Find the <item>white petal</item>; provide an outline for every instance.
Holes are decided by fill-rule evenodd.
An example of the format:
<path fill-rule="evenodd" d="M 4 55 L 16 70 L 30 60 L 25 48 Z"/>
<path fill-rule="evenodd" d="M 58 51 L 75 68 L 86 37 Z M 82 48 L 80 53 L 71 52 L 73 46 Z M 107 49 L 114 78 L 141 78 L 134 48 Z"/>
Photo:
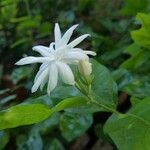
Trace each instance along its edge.
<path fill-rule="evenodd" d="M 35 77 L 34 82 L 36 82 L 41 73 L 48 67 L 48 64 L 47 63 L 43 63 L 40 67 L 38 72 Z"/>
<path fill-rule="evenodd" d="M 77 52 L 71 51 L 69 52 L 64 56 L 62 60 L 67 60 L 74 61 L 77 60 L 75 61 L 84 60 L 89 60 L 89 59 L 88 55 L 85 54 L 81 52 Z"/>
<path fill-rule="evenodd" d="M 55 43 L 53 41 L 49 46 L 51 52 L 54 52 L 54 47 Z"/>
<path fill-rule="evenodd" d="M 82 52 L 84 50 L 80 48 L 72 48 L 71 51 L 80 52 Z"/>
<path fill-rule="evenodd" d="M 49 68 L 46 68 L 39 76 L 37 80 L 34 84 L 32 88 L 32 93 L 37 91 L 37 90 L 47 75 L 49 70 Z"/>
<path fill-rule="evenodd" d="M 62 58 L 65 54 L 71 50 L 70 47 L 66 46 L 63 46 L 61 47 L 57 49 L 56 48 L 55 55 L 56 56 L 60 58 Z"/>
<path fill-rule="evenodd" d="M 23 65 L 35 63 L 40 63 L 49 62 L 55 59 L 52 57 L 35 57 L 30 56 L 23 58 L 14 64 L 19 65 Z"/>
<path fill-rule="evenodd" d="M 48 86 L 47 88 L 47 92 L 50 96 L 50 92 L 57 86 L 58 76 L 58 71 L 57 67 L 55 63 L 54 63 L 50 65 L 49 76 Z"/>
<path fill-rule="evenodd" d="M 43 46 L 39 45 L 37 46 L 35 46 L 32 48 L 33 50 L 38 52 L 43 56 L 48 57 L 46 56 L 51 56 L 50 52 L 50 48 L 48 47 Z"/>
<path fill-rule="evenodd" d="M 84 40 L 86 38 L 91 35 L 88 34 L 85 34 L 77 38 L 67 45 L 73 48 L 74 47 Z"/>
<path fill-rule="evenodd" d="M 67 45 L 67 44 L 69 41 L 73 33 L 73 32 L 78 25 L 79 24 L 75 25 L 74 25 L 66 31 L 61 40 L 61 44 L 66 45 Z"/>
<path fill-rule="evenodd" d="M 96 56 L 96 53 L 92 51 L 83 50 L 85 51 L 82 52 L 88 55 Z"/>
<path fill-rule="evenodd" d="M 43 81 L 40 86 L 40 90 L 42 91 L 45 85 L 48 81 L 48 73 L 43 80 Z"/>
<path fill-rule="evenodd" d="M 62 79 L 64 83 L 72 85 L 76 84 L 75 83 L 74 76 L 72 72 L 72 71 L 68 65 L 62 62 L 58 61 L 57 63 L 59 74 Z"/>
<path fill-rule="evenodd" d="M 89 55 L 96 56 L 96 53 L 92 51 L 87 50 L 83 50 L 79 48 L 74 48 L 71 50 L 75 52 L 79 52 Z"/>
<path fill-rule="evenodd" d="M 95 52 L 87 50 L 84 50 L 80 48 L 74 48 L 70 50 L 74 52 L 79 52 L 89 55 L 95 56 L 97 54 Z"/>
<path fill-rule="evenodd" d="M 58 22 L 57 24 L 56 22 L 54 31 L 55 39 L 55 45 L 57 48 L 57 44 L 61 39 L 61 33 L 60 28 Z"/>

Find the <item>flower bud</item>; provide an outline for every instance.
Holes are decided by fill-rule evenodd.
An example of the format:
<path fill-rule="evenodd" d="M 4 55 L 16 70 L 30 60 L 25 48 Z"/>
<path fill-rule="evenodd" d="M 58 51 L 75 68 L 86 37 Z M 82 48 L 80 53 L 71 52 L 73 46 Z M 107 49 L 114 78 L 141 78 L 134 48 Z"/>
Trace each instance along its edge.
<path fill-rule="evenodd" d="M 81 60 L 78 65 L 78 67 L 80 74 L 84 76 L 85 78 L 89 77 L 92 72 L 92 65 L 89 61 L 85 60 Z"/>

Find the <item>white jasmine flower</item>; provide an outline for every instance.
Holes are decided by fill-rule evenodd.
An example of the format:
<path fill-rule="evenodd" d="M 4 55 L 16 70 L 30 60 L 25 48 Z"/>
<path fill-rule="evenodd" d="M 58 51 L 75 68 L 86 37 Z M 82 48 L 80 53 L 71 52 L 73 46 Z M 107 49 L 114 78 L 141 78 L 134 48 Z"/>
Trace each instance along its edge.
<path fill-rule="evenodd" d="M 62 37 L 61 32 L 58 23 L 56 23 L 55 26 L 54 32 L 55 38 L 55 42 L 52 42 L 49 47 L 41 46 L 42 45 L 35 46 L 31 49 L 38 52 L 43 56 L 41 57 L 36 57 L 30 56 L 23 58 L 16 63 L 16 65 L 23 65 L 35 63 L 42 63 L 36 76 L 34 80 L 34 84 L 32 88 L 32 92 L 35 92 L 40 87 L 41 91 L 47 82 L 48 84 L 47 89 L 47 93 L 50 94 L 50 93 L 57 85 L 58 80 L 58 76 L 61 77 L 62 81 L 67 84 L 72 85 L 76 84 L 75 83 L 74 76 L 71 69 L 68 64 L 78 64 L 79 61 L 83 60 L 87 60 L 89 59 L 88 55 L 96 55 L 96 53 L 91 51 L 85 51 L 79 48 L 73 48 L 76 46 L 86 38 L 90 35 L 89 34 L 85 34 L 77 38 L 71 42 L 69 44 L 69 41 L 73 32 L 78 25 L 74 25 L 66 31 L 64 35 Z"/>

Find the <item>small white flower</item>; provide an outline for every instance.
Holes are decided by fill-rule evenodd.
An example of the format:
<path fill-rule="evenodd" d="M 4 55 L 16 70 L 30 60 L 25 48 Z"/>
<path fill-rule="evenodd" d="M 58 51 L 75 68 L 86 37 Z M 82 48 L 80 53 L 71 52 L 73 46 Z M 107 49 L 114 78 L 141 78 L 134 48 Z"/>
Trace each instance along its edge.
<path fill-rule="evenodd" d="M 68 64 L 77 64 L 81 60 L 87 60 L 89 59 L 88 55 L 96 55 L 96 53 L 91 51 L 85 51 L 79 48 L 73 48 L 81 42 L 87 37 L 89 36 L 89 34 L 85 34 L 79 37 L 72 41 L 73 42 L 68 43 L 70 39 L 73 32 L 78 25 L 74 25 L 66 31 L 64 35 L 62 37 L 61 32 L 58 23 L 56 23 L 55 26 L 54 32 L 55 38 L 55 42 L 52 42 L 49 47 L 41 46 L 42 45 L 35 46 L 31 49 L 38 52 L 43 56 L 41 57 L 34 57 L 30 56 L 23 58 L 16 63 L 16 65 L 23 65 L 35 63 L 42 63 L 36 76 L 34 80 L 34 84 L 32 88 L 32 92 L 35 92 L 40 87 L 41 91 L 47 82 L 48 82 L 47 91 L 48 94 L 57 86 L 58 76 L 60 76 L 64 83 L 71 85 L 75 84 L 74 76 Z"/>

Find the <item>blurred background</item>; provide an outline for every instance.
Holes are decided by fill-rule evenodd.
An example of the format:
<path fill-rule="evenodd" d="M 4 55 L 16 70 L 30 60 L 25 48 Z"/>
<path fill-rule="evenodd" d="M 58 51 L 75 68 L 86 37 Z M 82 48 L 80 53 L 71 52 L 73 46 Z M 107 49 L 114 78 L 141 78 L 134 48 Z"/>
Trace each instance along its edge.
<path fill-rule="evenodd" d="M 109 68 L 120 89 L 118 97 L 119 101 L 118 108 L 121 112 L 130 107 L 130 103 L 128 99 L 130 95 L 142 98 L 143 97 L 149 95 L 150 84 L 148 82 L 148 76 L 149 64 L 147 64 L 147 53 L 138 54 L 138 57 L 131 56 L 127 49 L 133 41 L 131 38 L 130 32 L 140 27 L 140 23 L 134 19 L 138 12 L 149 13 L 150 11 L 150 0 L 90 0 L 40 0 L 0 0 L 0 111 L 14 105 L 24 102 L 32 103 L 39 102 L 50 106 L 57 103 L 60 99 L 75 95 L 75 91 L 68 89 L 68 95 L 64 94 L 64 89 L 56 89 L 57 94 L 53 94 L 51 100 L 45 95 L 47 93 L 38 92 L 32 95 L 30 92 L 33 82 L 34 77 L 38 69 L 38 65 L 18 67 L 13 64 L 25 55 L 38 55 L 32 51 L 32 46 L 40 44 L 43 45 L 48 46 L 50 42 L 54 41 L 53 30 L 55 23 L 59 23 L 62 32 L 64 32 L 71 26 L 75 24 L 79 24 L 79 26 L 75 32 L 73 38 L 86 33 L 91 34 L 91 37 L 80 45 L 83 49 L 89 49 L 96 52 L 97 56 L 94 58 L 99 62 Z M 62 150 L 66 149 L 75 150 L 81 150 L 85 149 L 94 150 L 109 150 L 116 149 L 116 147 L 109 137 L 103 133 L 102 127 L 109 115 L 109 113 L 99 113 L 84 116 L 67 112 L 62 115 L 61 113 L 56 113 L 45 121 L 35 125 L 19 127 L 14 129 L 8 129 L 0 132 L 0 150 Z M 137 49 L 142 52 L 142 48 L 136 45 L 132 45 L 132 49 Z"/>

